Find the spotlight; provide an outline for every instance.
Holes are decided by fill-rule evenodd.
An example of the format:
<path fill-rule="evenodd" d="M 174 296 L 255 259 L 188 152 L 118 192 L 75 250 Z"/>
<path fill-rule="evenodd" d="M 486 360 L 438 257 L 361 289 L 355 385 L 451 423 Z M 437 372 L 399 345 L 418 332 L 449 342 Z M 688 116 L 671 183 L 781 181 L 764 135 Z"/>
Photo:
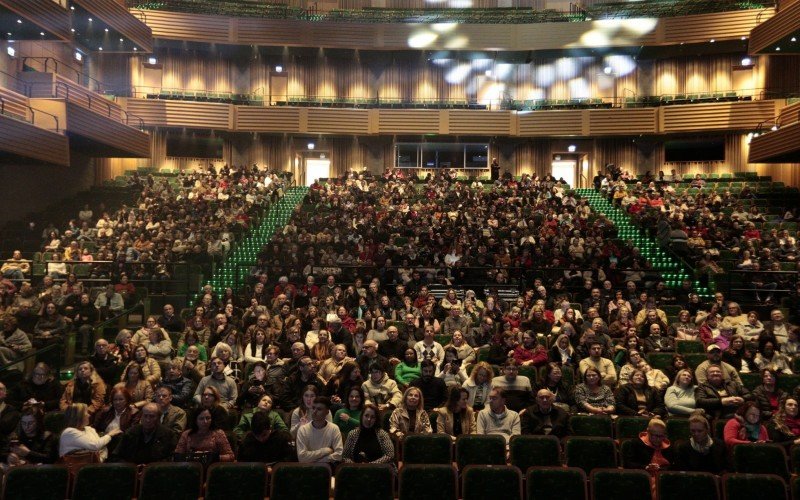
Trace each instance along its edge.
<path fill-rule="evenodd" d="M 568 149 L 568 152 L 573 153 L 576 151 L 576 146 L 574 145 L 569 145 L 567 149 Z"/>
<path fill-rule="evenodd" d="M 15 55 L 15 50 L 13 47 L 9 46 L 7 48 L 7 52 L 9 56 L 14 57 Z"/>
<path fill-rule="evenodd" d="M 752 59 L 748 57 L 744 57 L 741 61 L 741 65 L 744 66 L 751 66 L 752 64 Z"/>
<path fill-rule="evenodd" d="M 604 74 L 609 75 L 611 74 L 613 70 L 610 66 L 605 66 L 603 70 Z"/>
<path fill-rule="evenodd" d="M 315 144 L 312 142 L 311 142 L 307 144 L 307 149 L 312 150 L 316 149 L 315 148 Z"/>
<path fill-rule="evenodd" d="M 148 60 L 148 64 L 153 65 L 157 64 L 157 58 L 155 57 L 149 57 Z"/>
<path fill-rule="evenodd" d="M 281 65 L 277 65 L 276 67 L 275 65 L 275 72 L 280 73 L 283 71 L 283 67 Z"/>

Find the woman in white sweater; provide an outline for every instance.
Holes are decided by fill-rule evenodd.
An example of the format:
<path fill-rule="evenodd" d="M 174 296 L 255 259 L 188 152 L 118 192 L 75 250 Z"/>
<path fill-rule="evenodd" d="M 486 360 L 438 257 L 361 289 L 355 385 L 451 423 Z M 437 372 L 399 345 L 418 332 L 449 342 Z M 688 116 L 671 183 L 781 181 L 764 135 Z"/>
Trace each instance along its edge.
<path fill-rule="evenodd" d="M 687 369 L 682 369 L 676 375 L 674 384 L 667 389 L 665 395 L 664 400 L 666 408 L 670 416 L 680 415 L 681 416 L 687 416 L 696 411 L 695 388 L 692 372 Z"/>
<path fill-rule="evenodd" d="M 73 452 L 83 451 L 98 452 L 101 462 L 106 460 L 108 453 L 106 447 L 114 436 L 122 433 L 121 429 L 115 429 L 101 437 L 93 427 L 89 426 L 89 415 L 87 411 L 87 405 L 82 403 L 74 403 L 65 410 L 65 419 L 66 427 L 60 436 L 59 447 L 59 456 L 63 457 Z"/>

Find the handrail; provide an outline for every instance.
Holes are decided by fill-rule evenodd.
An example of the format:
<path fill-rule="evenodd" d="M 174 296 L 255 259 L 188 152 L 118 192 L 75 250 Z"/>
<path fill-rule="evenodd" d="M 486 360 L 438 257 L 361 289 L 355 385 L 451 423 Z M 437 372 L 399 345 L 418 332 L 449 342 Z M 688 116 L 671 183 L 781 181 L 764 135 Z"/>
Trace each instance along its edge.
<path fill-rule="evenodd" d="M 40 110 L 41 109 L 30 107 L 32 106 L 26 106 L 31 112 L 31 123 L 35 125 L 35 111 L 49 116 L 53 118 L 55 123 L 55 132 L 60 134 L 60 127 L 59 120 L 57 116 L 48 112 Z"/>
<path fill-rule="evenodd" d="M 70 96 L 70 86 L 64 82 L 57 81 L 55 82 L 56 90 L 56 95 L 59 87 L 65 89 L 65 98 L 67 101 L 71 101 Z M 92 104 L 93 98 L 92 91 L 86 89 L 88 101 L 88 109 L 93 109 Z M 108 117 L 113 118 L 111 111 L 112 108 L 109 102 L 105 99 L 101 99 L 106 105 Z M 98 100 L 95 96 L 94 101 Z"/>
<path fill-rule="evenodd" d="M 33 348 L 28 353 L 14 361 L 1 365 L 0 366 L 0 372 L 2 372 L 13 368 L 21 363 L 25 363 L 28 359 L 33 358 L 35 359 L 39 355 L 50 352 L 61 353 L 65 347 L 59 343 L 54 343 L 39 349 Z M 51 366 L 50 368 L 54 370 L 61 368 Z"/>
<path fill-rule="evenodd" d="M 139 126 L 139 131 L 143 131 L 145 124 L 144 120 L 139 116 L 129 112 L 124 109 L 120 109 L 125 118 L 124 123 L 130 127 L 130 118 L 132 117 L 138 120 Z"/>
<path fill-rule="evenodd" d="M 21 85 L 23 89 L 21 94 L 29 98 L 31 92 L 32 84 L 29 83 L 22 80 L 16 76 L 1 70 L 0 69 L 0 74 L 4 75 L 16 81 L 20 85 Z M 9 90 L 14 90 L 13 88 Z"/>
<path fill-rule="evenodd" d="M 59 68 L 65 67 L 73 72 L 78 84 L 86 86 L 91 90 L 103 93 L 107 92 L 109 86 L 102 82 L 90 76 L 77 68 L 63 63 L 59 67 L 59 61 L 52 57 L 46 56 L 42 57 L 34 56 L 27 56 L 22 58 L 23 66 L 29 60 L 44 61 L 44 72 L 49 74 L 49 62 L 53 61 L 54 69 L 53 73 L 63 76 L 67 76 L 62 73 Z M 95 84 L 96 89 L 91 89 L 91 85 L 85 85 L 84 81 Z"/>

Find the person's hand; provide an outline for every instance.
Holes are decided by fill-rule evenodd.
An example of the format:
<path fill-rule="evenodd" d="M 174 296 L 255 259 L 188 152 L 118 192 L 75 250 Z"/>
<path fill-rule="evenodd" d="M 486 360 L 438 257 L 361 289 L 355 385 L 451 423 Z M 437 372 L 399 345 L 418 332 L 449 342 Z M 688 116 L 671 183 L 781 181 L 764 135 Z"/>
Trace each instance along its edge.
<path fill-rule="evenodd" d="M 335 404 L 341 404 L 341 398 L 337 395 L 335 395 L 331 397 L 331 402 Z"/>
<path fill-rule="evenodd" d="M 114 437 L 123 433 L 124 432 L 120 429 L 115 429 L 107 433 L 108 436 L 113 437 Z"/>
<path fill-rule="evenodd" d="M 20 465 L 24 463 L 19 456 L 14 453 L 10 453 L 8 456 L 7 461 L 8 465 L 13 466 L 15 466 Z"/>
<path fill-rule="evenodd" d="M 347 413 L 342 413 L 339 418 L 344 422 L 345 422 L 349 421 L 350 417 Z"/>
<path fill-rule="evenodd" d="M 309 421 L 309 419 L 305 416 L 304 416 L 300 418 L 300 424 L 303 425 L 308 423 Z"/>
<path fill-rule="evenodd" d="M 30 453 L 30 449 L 23 444 L 17 444 L 16 446 L 12 446 L 11 448 L 11 452 L 19 457 L 25 457 Z"/>
<path fill-rule="evenodd" d="M 190 361 L 186 360 L 184 366 L 189 369 L 194 369 L 194 364 Z"/>

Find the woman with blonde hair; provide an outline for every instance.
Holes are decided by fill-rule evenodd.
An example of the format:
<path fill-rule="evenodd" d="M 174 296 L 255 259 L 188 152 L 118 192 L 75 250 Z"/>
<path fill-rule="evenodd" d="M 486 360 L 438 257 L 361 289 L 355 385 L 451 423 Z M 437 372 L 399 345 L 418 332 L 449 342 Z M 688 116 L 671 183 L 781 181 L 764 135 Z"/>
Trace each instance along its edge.
<path fill-rule="evenodd" d="M 97 431 L 89 425 L 90 419 L 87 405 L 82 403 L 73 403 L 65 411 L 65 428 L 61 435 L 59 442 L 59 456 L 63 457 L 72 453 L 84 451 L 97 452 L 100 461 L 104 461 L 108 456 L 107 446 L 115 436 L 123 433 L 119 428 L 110 431 L 102 437 L 98 435 Z"/>
<path fill-rule="evenodd" d="M 468 391 L 468 406 L 472 407 L 474 411 L 480 411 L 488 403 L 489 393 L 491 389 L 491 381 L 494 375 L 492 367 L 486 361 L 479 361 L 473 368 L 468 379 L 464 383 L 462 387 Z"/>
<path fill-rule="evenodd" d="M 389 420 L 390 428 L 389 433 L 400 441 L 406 434 L 418 434 L 423 433 L 428 434 L 432 433 L 432 427 L 427 413 L 424 409 L 423 395 L 420 389 L 416 387 L 409 387 L 404 393 L 399 406 L 393 410 Z"/>
<path fill-rule="evenodd" d="M 649 422 L 646 430 L 641 432 L 638 438 L 633 440 L 630 446 L 624 447 L 623 454 L 623 464 L 624 468 L 644 469 L 653 474 L 661 470 L 668 469 L 675 461 L 674 449 L 667 437 L 666 424 L 659 418 L 652 418 Z"/>
<path fill-rule="evenodd" d="M 682 415 L 689 415 L 695 412 L 696 408 L 694 377 L 690 369 L 681 369 L 676 374 L 674 383 L 667 389 L 664 398 L 664 402 L 669 416 Z"/>

